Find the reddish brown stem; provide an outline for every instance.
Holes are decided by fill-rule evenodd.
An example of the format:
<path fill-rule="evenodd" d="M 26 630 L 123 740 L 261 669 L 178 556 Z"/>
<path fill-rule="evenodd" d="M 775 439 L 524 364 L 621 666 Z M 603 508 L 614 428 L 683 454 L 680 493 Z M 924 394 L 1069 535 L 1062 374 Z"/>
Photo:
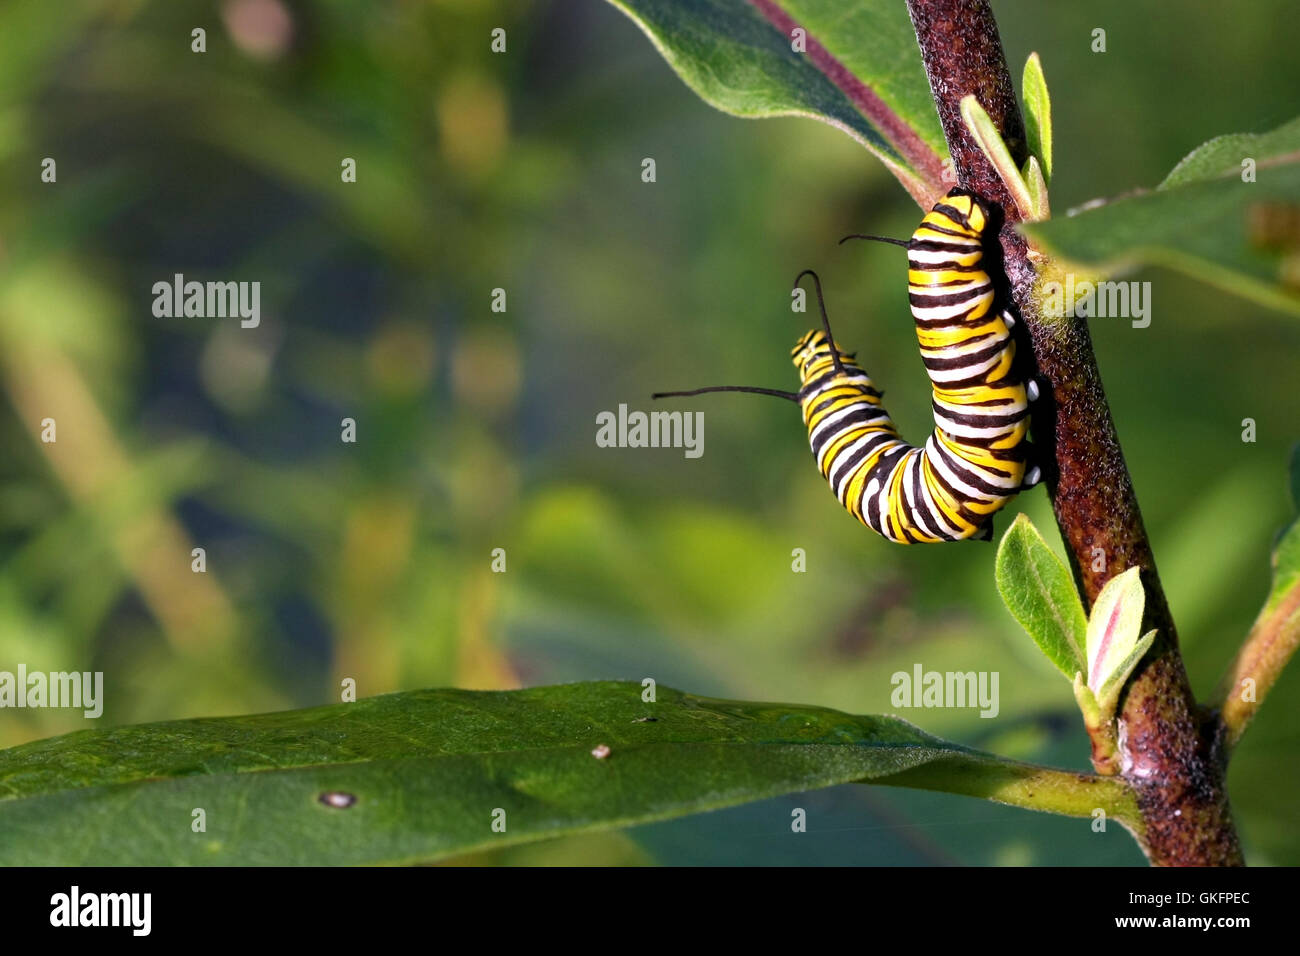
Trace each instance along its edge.
<path fill-rule="evenodd" d="M 988 0 L 909 0 L 908 4 L 932 90 L 959 181 L 1002 207 L 1006 217 L 1000 236 L 1009 291 L 1023 319 L 1045 401 L 1035 409 L 1034 436 L 1058 524 L 1085 600 L 1091 605 L 1108 579 L 1134 565 L 1141 567 L 1147 596 L 1145 629 L 1159 629 L 1157 641 L 1129 684 L 1118 723 L 1121 767 L 1098 766 L 1099 773 L 1118 770 L 1135 791 L 1146 828 L 1145 850 L 1153 863 L 1165 865 L 1241 865 L 1242 857 L 1226 794 L 1223 751 L 1218 715 L 1202 713 L 1194 701 L 1178 649 L 1177 637 L 1100 378 L 1086 323 L 1075 318 L 1044 319 L 1034 290 L 1036 269 L 1023 238 L 1014 229 L 1019 214 L 998 174 L 966 129 L 960 114 L 960 99 L 973 92 L 998 128 L 1018 166 L 1027 158 L 1024 126 Z"/>

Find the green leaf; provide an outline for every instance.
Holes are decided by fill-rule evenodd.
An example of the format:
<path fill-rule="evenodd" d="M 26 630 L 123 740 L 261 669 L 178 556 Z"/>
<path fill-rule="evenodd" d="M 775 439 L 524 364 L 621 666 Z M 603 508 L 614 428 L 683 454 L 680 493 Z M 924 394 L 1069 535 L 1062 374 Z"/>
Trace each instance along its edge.
<path fill-rule="evenodd" d="M 1265 177 L 1261 169 L 1295 162 L 1297 158 L 1289 155 L 1300 148 L 1300 116 L 1264 134 L 1241 133 L 1225 135 L 1213 138 L 1195 149 L 1176 165 L 1158 188 L 1163 190 L 1221 178 L 1233 178 L 1240 181 L 1243 159 L 1249 157 L 1255 159 L 1257 181 Z"/>
<path fill-rule="evenodd" d="M 1026 162 L 1024 173 L 1024 179 L 1028 190 L 1032 213 L 1031 220 L 1036 221 L 1050 218 L 1050 205 L 1047 184 L 1037 159 L 1032 154 Z"/>
<path fill-rule="evenodd" d="M 1051 104 L 1039 54 L 1033 52 L 1027 59 L 1022 78 L 1022 97 L 1024 105 L 1027 140 L 1031 156 L 1038 159 L 1044 184 L 1050 184 L 1052 172 L 1052 127 Z"/>
<path fill-rule="evenodd" d="M 660 54 L 699 96 L 718 109 L 742 117 L 808 116 L 846 131 L 883 161 L 925 209 L 944 192 L 942 164 L 948 153 L 906 6 L 896 0 L 654 0 L 610 0 L 645 32 Z M 795 52 L 796 29 L 803 30 L 803 52 Z"/>
<path fill-rule="evenodd" d="M 1093 606 L 1087 625 L 1087 687 L 1096 695 L 1099 703 L 1104 703 L 1103 689 L 1110 687 L 1138 644 L 1147 638 L 1139 636 L 1145 604 L 1145 594 L 1140 575 L 1140 568 L 1135 566 L 1110 579 L 1102 589 Z"/>
<path fill-rule="evenodd" d="M 1296 517 L 1279 535 L 1272 554 L 1273 577 L 1271 589 L 1262 614 L 1267 614 L 1279 606 L 1300 584 L 1300 517 Z M 1300 443 L 1293 448 L 1290 469 L 1291 493 L 1294 505 L 1300 511 Z"/>
<path fill-rule="evenodd" d="M 971 94 L 963 97 L 960 104 L 963 120 L 982 151 L 998 172 L 1024 219 L 1034 219 L 1034 204 L 1028 187 L 1013 159 L 999 131 L 975 96 Z"/>
<path fill-rule="evenodd" d="M 1291 225 L 1275 237 L 1259 224 L 1269 218 L 1293 223 L 1300 214 L 1300 122 L 1298 118 L 1265 135 L 1243 134 L 1212 139 L 1179 163 L 1159 188 L 1081 210 L 1075 214 L 1018 227 L 1041 250 L 1060 259 L 1061 270 L 1116 276 L 1144 265 L 1163 265 L 1277 309 L 1300 314 L 1300 232 Z M 1255 160 L 1255 182 L 1242 182 L 1242 159 Z"/>
<path fill-rule="evenodd" d="M 355 703 L 258 716 L 190 720 L 76 733 L 0 751 L 0 864 L 351 864 L 431 861 L 472 850 L 676 817 L 795 792 L 863 780 L 965 793 L 1014 804 L 1085 816 L 1096 806 L 1135 821 L 1130 794 L 1106 779 L 1014 763 L 939 740 L 896 718 L 850 715 L 823 708 L 723 701 L 657 688 L 657 702 L 644 704 L 639 682 L 601 682 L 503 692 L 424 690 L 364 699 Z M 192 832 L 195 808 L 204 810 L 206 832 Z M 505 832 L 492 830 L 495 810 L 504 810 Z"/>
<path fill-rule="evenodd" d="M 995 577 L 998 589 L 1007 608 L 1058 670 L 1070 680 L 1086 667 L 1084 654 L 1087 620 L 1069 571 L 1053 552 L 1029 519 L 1021 513 L 1006 531 L 999 545 L 995 565 Z"/>

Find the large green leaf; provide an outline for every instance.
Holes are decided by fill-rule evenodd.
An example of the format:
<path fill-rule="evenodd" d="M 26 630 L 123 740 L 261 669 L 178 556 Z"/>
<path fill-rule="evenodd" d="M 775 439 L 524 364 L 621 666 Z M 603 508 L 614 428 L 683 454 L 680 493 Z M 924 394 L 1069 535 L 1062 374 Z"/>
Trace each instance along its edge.
<path fill-rule="evenodd" d="M 0 864 L 344 864 L 429 861 L 479 848 L 664 819 L 810 789 L 863 780 L 967 793 L 1001 801 L 1084 816 L 1099 806 L 1122 821 L 1134 819 L 1129 794 L 1116 781 L 1016 764 L 941 741 L 896 718 L 853 716 L 828 709 L 710 700 L 659 687 L 656 702 L 645 703 L 638 683 L 602 682 L 503 692 L 424 690 L 371 698 L 348 704 L 259 716 L 179 721 L 73 734 L 0 751 Z M 195 809 L 204 810 L 207 832 L 192 832 Z M 505 811 L 505 832 L 491 828 L 496 809 Z"/>
<path fill-rule="evenodd" d="M 881 158 L 924 207 L 944 192 L 941 164 L 948 154 L 906 5 L 898 0 L 672 0 L 610 0 L 639 25 L 674 70 L 703 100 L 726 112 L 745 117 L 808 116 L 843 129 Z M 802 40 L 805 52 L 796 52 L 796 40 Z"/>
<path fill-rule="evenodd" d="M 1164 265 L 1278 309 L 1300 313 L 1300 228 L 1300 143 L 1300 122 L 1298 118 L 1266 134 L 1242 134 L 1217 138 L 1202 145 L 1177 165 L 1158 189 L 1096 206 L 1066 217 L 1020 227 L 1041 249 L 1064 260 L 1062 271 L 1075 267 L 1088 272 L 1112 275 L 1146 264 Z M 1254 159 L 1254 182 L 1243 181 L 1243 159 Z M 1282 221 L 1280 234 L 1261 220 Z"/>

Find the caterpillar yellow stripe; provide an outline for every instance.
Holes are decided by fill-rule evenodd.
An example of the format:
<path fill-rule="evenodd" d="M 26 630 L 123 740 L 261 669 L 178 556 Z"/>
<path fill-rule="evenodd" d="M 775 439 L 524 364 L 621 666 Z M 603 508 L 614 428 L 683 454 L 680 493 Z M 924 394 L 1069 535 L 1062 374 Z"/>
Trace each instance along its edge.
<path fill-rule="evenodd" d="M 1037 387 L 1017 375 L 1012 315 L 997 306 L 993 281 L 982 265 L 988 210 L 972 192 L 956 187 L 927 214 L 907 244 L 909 296 L 921 354 L 931 382 L 935 429 L 923 447 L 915 447 L 902 440 L 871 378 L 832 339 L 817 279 L 817 290 L 825 327 L 805 333 L 791 353 L 801 381 L 798 393 L 725 386 L 655 396 L 722 390 L 756 391 L 793 399 L 800 405 L 816 464 L 841 504 L 862 523 L 890 541 L 904 544 L 992 537 L 991 517 L 1023 487 L 1037 482 L 1040 471 L 1029 463 L 1029 401 L 1036 397 Z"/>

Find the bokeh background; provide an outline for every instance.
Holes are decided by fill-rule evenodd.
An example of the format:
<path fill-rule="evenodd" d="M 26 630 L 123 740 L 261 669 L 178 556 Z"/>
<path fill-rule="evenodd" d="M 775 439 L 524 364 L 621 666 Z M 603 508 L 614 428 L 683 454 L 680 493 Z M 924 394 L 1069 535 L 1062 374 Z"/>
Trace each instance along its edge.
<path fill-rule="evenodd" d="M 902 549 L 868 534 L 836 506 L 810 460 L 796 410 L 767 398 L 705 397 L 705 454 L 596 447 L 597 412 L 648 407 L 651 391 L 725 382 L 794 387 L 789 281 L 804 266 L 820 269 L 839 336 L 887 388 L 894 416 L 917 439 L 931 426 L 897 249 L 835 244 L 848 231 L 909 235 L 919 211 L 876 161 L 842 133 L 809 120 L 738 121 L 698 101 L 627 18 L 600 0 L 367 2 L 6 0 L 0 25 L 0 669 L 104 671 L 104 725 L 335 703 L 345 676 L 365 695 L 440 684 L 483 688 L 645 675 L 692 692 L 889 713 L 890 674 L 913 667 L 1000 672 L 1000 718 L 953 710 L 903 712 L 927 731 L 1024 759 L 1086 769 L 1087 748 L 1069 690 L 999 604 L 990 544 Z M 1153 324 L 1095 320 L 1095 346 L 1197 691 L 1210 691 L 1266 594 L 1270 540 L 1289 515 L 1285 461 L 1300 432 L 1300 323 L 1170 272 L 1152 270 Z M 1300 79 L 1287 0 L 1234 5 L 1113 0 L 1076 5 L 1007 0 L 995 3 L 1013 73 L 1037 49 L 1052 89 L 1057 141 L 1054 209 L 1155 184 L 1188 151 L 1214 134 L 1271 129 L 1298 112 Z M 474 863 L 1140 864 L 1125 833 L 943 795 L 850 786 L 654 826 L 482 855 Z M 1300 863 L 1294 792 L 1300 784 L 1300 674 L 1294 668 L 1276 689 L 1232 765 L 1231 795 L 1252 862 Z M 191 279 L 261 281 L 262 325 L 245 331 L 236 319 L 154 318 L 151 285 L 179 271 Z M 75 711 L 0 712 L 0 746 L 85 727 Z M 997 524 L 1023 509 L 1057 543 L 1044 493 L 1022 495 Z M 789 833 L 792 807 L 809 810 L 809 833 Z M 491 28 L 507 28 L 508 54 L 489 52 Z M 57 444 L 38 441 L 42 418 L 57 419 Z M 340 442 L 341 418 L 358 420 L 357 444 Z M 358 183 L 340 182 L 342 158 L 357 159 Z M 57 159 L 57 184 L 40 182 L 42 158 Z M 192 28 L 207 29 L 207 53 L 190 52 Z M 491 549 L 506 548 L 507 573 L 490 572 Z M 207 549 L 207 574 L 190 571 L 195 546 Z M 808 573 L 790 572 L 794 547 L 806 549 Z M 657 183 L 641 182 L 642 158 L 656 158 Z M 1107 29 L 1108 52 L 1090 52 L 1096 26 Z M 1258 422 L 1258 441 L 1242 443 L 1242 418 Z M 496 287 L 507 289 L 507 313 L 489 309 Z"/>

